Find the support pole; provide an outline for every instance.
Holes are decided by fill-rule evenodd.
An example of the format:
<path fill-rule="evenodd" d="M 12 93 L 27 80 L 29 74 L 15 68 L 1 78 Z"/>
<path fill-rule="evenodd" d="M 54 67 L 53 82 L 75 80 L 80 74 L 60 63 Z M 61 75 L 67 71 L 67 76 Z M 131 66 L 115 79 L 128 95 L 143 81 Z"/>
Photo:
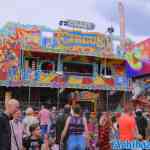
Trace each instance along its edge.
<path fill-rule="evenodd" d="M 126 102 L 126 92 L 125 90 L 123 96 L 124 101 L 124 105 Z"/>
<path fill-rule="evenodd" d="M 27 92 L 29 92 L 28 97 L 28 103 L 30 106 L 31 102 L 31 87 L 29 87 L 29 91 Z"/>
<path fill-rule="evenodd" d="M 108 113 L 109 107 L 109 100 L 108 91 L 106 89 L 106 103 L 107 101 L 106 106 L 106 110 Z"/>
<path fill-rule="evenodd" d="M 58 73 L 62 72 L 61 59 L 61 54 L 58 54 L 58 58 L 57 67 L 57 71 Z"/>
<path fill-rule="evenodd" d="M 58 87 L 57 94 L 57 111 L 59 109 L 60 101 L 60 89 Z"/>

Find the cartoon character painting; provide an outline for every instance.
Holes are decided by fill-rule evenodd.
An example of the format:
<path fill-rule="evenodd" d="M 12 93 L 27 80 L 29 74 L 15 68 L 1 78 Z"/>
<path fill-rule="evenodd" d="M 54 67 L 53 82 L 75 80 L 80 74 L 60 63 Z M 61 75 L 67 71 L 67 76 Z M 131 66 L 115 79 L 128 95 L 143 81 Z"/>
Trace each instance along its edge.
<path fill-rule="evenodd" d="M 127 69 L 127 73 L 129 77 L 137 76 L 140 75 L 150 73 L 150 51 L 149 53 L 150 49 L 150 39 L 148 39 L 144 41 L 137 44 L 130 46 L 132 47 L 127 48 L 125 54 L 125 58 L 127 62 L 126 67 Z"/>

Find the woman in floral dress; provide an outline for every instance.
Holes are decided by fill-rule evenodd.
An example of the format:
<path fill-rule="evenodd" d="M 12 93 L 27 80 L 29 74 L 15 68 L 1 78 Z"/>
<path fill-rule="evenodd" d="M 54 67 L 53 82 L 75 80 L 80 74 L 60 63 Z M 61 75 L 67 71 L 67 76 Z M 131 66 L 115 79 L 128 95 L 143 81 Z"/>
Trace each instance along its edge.
<path fill-rule="evenodd" d="M 99 150 L 111 150 L 110 138 L 111 126 L 112 126 L 111 124 L 111 120 L 109 114 L 110 113 L 104 112 L 99 121 Z"/>

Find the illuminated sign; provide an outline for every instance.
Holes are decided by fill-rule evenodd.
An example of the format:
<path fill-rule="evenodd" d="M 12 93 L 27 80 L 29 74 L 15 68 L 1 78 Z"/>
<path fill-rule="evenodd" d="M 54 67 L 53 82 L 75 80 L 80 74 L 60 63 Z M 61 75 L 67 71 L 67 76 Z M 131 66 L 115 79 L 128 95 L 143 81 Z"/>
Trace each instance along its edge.
<path fill-rule="evenodd" d="M 93 30 L 95 28 L 95 24 L 94 23 L 81 21 L 76 20 L 72 20 L 68 19 L 70 20 L 66 20 L 62 21 L 64 20 L 59 21 L 59 25 L 62 26 L 67 26 L 72 28 L 76 28 L 89 30 Z"/>

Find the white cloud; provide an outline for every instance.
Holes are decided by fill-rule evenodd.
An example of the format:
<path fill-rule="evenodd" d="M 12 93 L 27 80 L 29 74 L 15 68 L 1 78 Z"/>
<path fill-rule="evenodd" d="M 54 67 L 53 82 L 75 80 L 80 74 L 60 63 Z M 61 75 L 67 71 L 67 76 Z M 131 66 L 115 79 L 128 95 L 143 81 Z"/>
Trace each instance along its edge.
<path fill-rule="evenodd" d="M 78 0 L 74 1 L 75 0 L 28 0 L 24 1 L 20 0 L 6 0 L 2 2 L 0 6 L 0 10 L 3 15 L 0 19 L 1 22 L 4 22 L 9 20 L 20 21 L 26 23 L 32 23 L 45 24 L 50 26 L 53 25 L 57 25 L 58 22 L 60 18 L 64 18 L 64 17 L 76 19 L 79 18 L 84 20 L 88 20 L 90 18 L 86 17 L 89 16 L 91 12 L 93 2 L 90 0 L 81 0 L 83 1 Z"/>
<path fill-rule="evenodd" d="M 7 0 L 3 1 L 1 0 L 0 11 L 1 14 L 0 19 L 0 26 L 4 25 L 7 21 L 11 21 L 18 22 L 26 24 L 35 24 L 44 25 L 48 26 L 52 28 L 57 28 L 59 20 L 64 18 L 69 19 L 74 19 L 93 22 L 97 25 L 95 31 L 101 32 L 105 32 L 106 31 L 108 26 L 110 26 L 113 15 L 116 15 L 115 17 L 119 17 L 117 15 L 117 0 L 104 0 L 106 1 L 100 0 Z M 149 0 L 126 0 L 125 3 L 126 7 L 128 7 L 128 5 L 135 4 L 135 6 L 141 6 L 141 9 L 145 9 L 145 11 L 149 11 L 150 10 L 144 8 L 144 1 L 147 5 L 147 7 L 150 7 L 150 5 Z M 117 36 L 119 33 L 119 27 L 116 22 L 112 25 L 114 25 Z M 107 13 L 107 11 L 111 11 L 111 15 L 103 15 L 103 11 L 105 8 Z M 99 4 L 99 11 L 97 11 L 96 8 Z M 116 7 L 110 7 L 111 5 L 112 4 Z M 133 39 L 134 38 L 138 37 L 133 35 Z"/>

